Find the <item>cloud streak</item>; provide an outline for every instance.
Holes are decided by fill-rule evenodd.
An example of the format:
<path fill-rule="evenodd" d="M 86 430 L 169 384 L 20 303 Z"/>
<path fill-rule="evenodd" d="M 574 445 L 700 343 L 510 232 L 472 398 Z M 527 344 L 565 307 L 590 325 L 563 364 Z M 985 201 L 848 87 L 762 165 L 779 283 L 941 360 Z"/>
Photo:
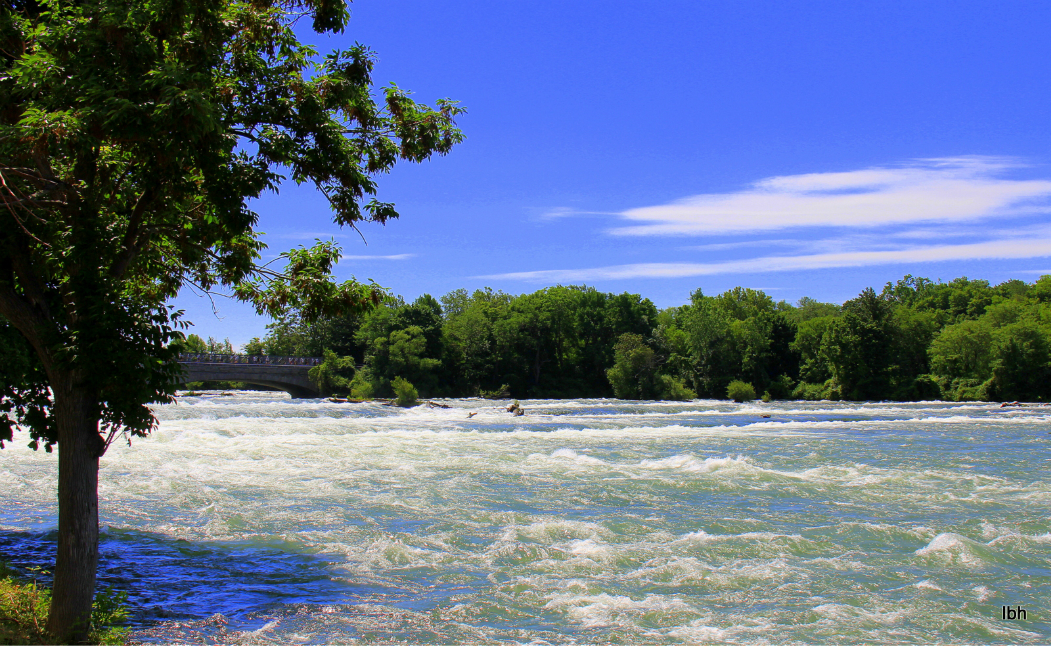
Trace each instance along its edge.
<path fill-rule="evenodd" d="M 987 157 L 954 158 L 922 160 L 900 167 L 774 177 L 757 181 L 748 189 L 732 193 L 696 195 L 667 204 L 629 209 L 617 215 L 637 224 L 610 229 L 609 233 L 621 236 L 706 235 L 778 230 L 797 227 L 845 227 L 868 228 L 890 225 L 960 222 L 1000 216 L 1048 213 L 1050 186 L 1047 180 L 1020 180 L 997 178 L 997 174 L 1018 165 L 1006 159 Z"/>
<path fill-rule="evenodd" d="M 906 263 L 934 262 L 960 260 L 1040 258 L 1049 256 L 1050 249 L 1047 239 L 1003 239 L 978 243 L 936 246 L 891 250 L 850 251 L 793 256 L 771 256 L 715 263 L 641 263 L 581 269 L 528 271 L 484 276 L 479 278 L 517 280 L 548 283 L 645 278 L 677 278 L 724 274 L 739 274 L 793 271 Z"/>
<path fill-rule="evenodd" d="M 553 207 L 539 214 L 538 218 L 541 220 L 555 220 L 572 217 L 576 218 L 580 217 L 603 216 L 619 215 L 615 212 L 601 211 L 587 211 L 579 210 L 569 207 Z"/>
<path fill-rule="evenodd" d="M 340 260 L 384 260 L 393 261 L 410 259 L 416 256 L 416 254 L 410 253 L 402 253 L 404 254 L 382 255 L 342 255 Z"/>

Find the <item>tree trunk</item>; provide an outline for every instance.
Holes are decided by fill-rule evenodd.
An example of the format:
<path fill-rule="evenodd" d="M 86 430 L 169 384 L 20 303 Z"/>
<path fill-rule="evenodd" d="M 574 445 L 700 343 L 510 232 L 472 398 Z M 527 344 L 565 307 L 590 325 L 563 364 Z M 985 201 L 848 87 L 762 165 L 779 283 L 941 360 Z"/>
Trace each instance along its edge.
<path fill-rule="evenodd" d="M 68 372 L 64 374 L 51 374 L 54 403 L 54 415 L 58 439 L 58 496 L 59 500 L 58 543 L 51 608 L 47 625 L 48 632 L 60 643 L 80 643 L 87 638 L 94 595 L 98 556 L 98 467 L 102 441 L 98 433 L 97 407 L 92 395 L 75 375 Z"/>

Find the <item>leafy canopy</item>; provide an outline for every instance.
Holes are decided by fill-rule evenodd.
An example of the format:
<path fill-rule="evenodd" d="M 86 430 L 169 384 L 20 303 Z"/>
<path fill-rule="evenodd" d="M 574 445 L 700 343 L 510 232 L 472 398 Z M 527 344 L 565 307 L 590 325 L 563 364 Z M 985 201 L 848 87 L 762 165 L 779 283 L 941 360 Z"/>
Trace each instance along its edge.
<path fill-rule="evenodd" d="M 418 103 L 394 84 L 375 92 L 371 76 L 376 56 L 362 44 L 323 56 L 297 39 L 293 26 L 308 19 L 316 32 L 342 32 L 350 15 L 343 0 L 84 0 L 8 0 L 0 10 L 0 313 L 27 339 L 46 374 L 69 373 L 92 394 L 105 427 L 145 434 L 155 424 L 146 403 L 169 401 L 178 376 L 171 341 L 181 339 L 178 316 L 163 305 L 181 289 L 227 290 L 272 317 L 293 309 L 307 319 L 366 310 L 384 296 L 376 284 L 334 283 L 332 269 L 341 251 L 332 241 L 283 253 L 276 264 L 258 264 L 264 248 L 249 201 L 289 180 L 312 183 L 328 200 L 336 223 L 352 227 L 366 221 L 383 223 L 398 216 L 392 204 L 376 200 L 376 178 L 401 160 L 418 162 L 448 151 L 463 138 L 454 121 L 463 110 L 454 102 L 441 99 L 434 108 Z M 38 372 L 26 367 L 20 380 L 3 384 L 14 408 L 1 414 L 0 436 L 10 438 L 10 414 L 48 445 L 56 441 L 45 403 L 50 397 Z"/>

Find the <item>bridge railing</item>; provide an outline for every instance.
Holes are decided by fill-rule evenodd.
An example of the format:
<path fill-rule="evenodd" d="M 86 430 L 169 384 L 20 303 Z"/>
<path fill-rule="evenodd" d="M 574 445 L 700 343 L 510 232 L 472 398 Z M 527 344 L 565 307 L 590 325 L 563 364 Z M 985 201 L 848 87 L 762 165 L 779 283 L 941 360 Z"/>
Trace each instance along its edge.
<path fill-rule="evenodd" d="M 205 353 L 179 353 L 179 363 L 237 364 L 242 365 L 270 365 L 293 366 L 315 366 L 321 364 L 324 359 L 317 357 L 277 356 L 261 355 L 248 355 Z"/>

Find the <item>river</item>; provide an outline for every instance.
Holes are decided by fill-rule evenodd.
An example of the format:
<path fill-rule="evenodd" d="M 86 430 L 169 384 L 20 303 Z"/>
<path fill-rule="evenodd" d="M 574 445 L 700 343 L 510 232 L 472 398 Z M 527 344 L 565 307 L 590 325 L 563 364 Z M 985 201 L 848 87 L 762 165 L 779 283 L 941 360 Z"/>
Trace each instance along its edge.
<path fill-rule="evenodd" d="M 520 418 L 485 400 L 442 400 L 452 408 L 400 408 L 289 399 L 282 393 L 182 396 L 177 404 L 156 407 L 160 427 L 150 438 L 114 445 L 102 460 L 100 479 L 101 583 L 127 592 L 135 611 L 134 642 L 342 643 L 828 643 L 857 642 L 1050 643 L 1050 408 L 1003 408 L 989 404 L 791 402 L 738 404 L 706 400 L 684 403 L 601 400 L 526 400 Z M 24 434 L 0 454 L 0 554 L 17 568 L 51 566 L 56 525 L 55 456 L 27 450 Z"/>

